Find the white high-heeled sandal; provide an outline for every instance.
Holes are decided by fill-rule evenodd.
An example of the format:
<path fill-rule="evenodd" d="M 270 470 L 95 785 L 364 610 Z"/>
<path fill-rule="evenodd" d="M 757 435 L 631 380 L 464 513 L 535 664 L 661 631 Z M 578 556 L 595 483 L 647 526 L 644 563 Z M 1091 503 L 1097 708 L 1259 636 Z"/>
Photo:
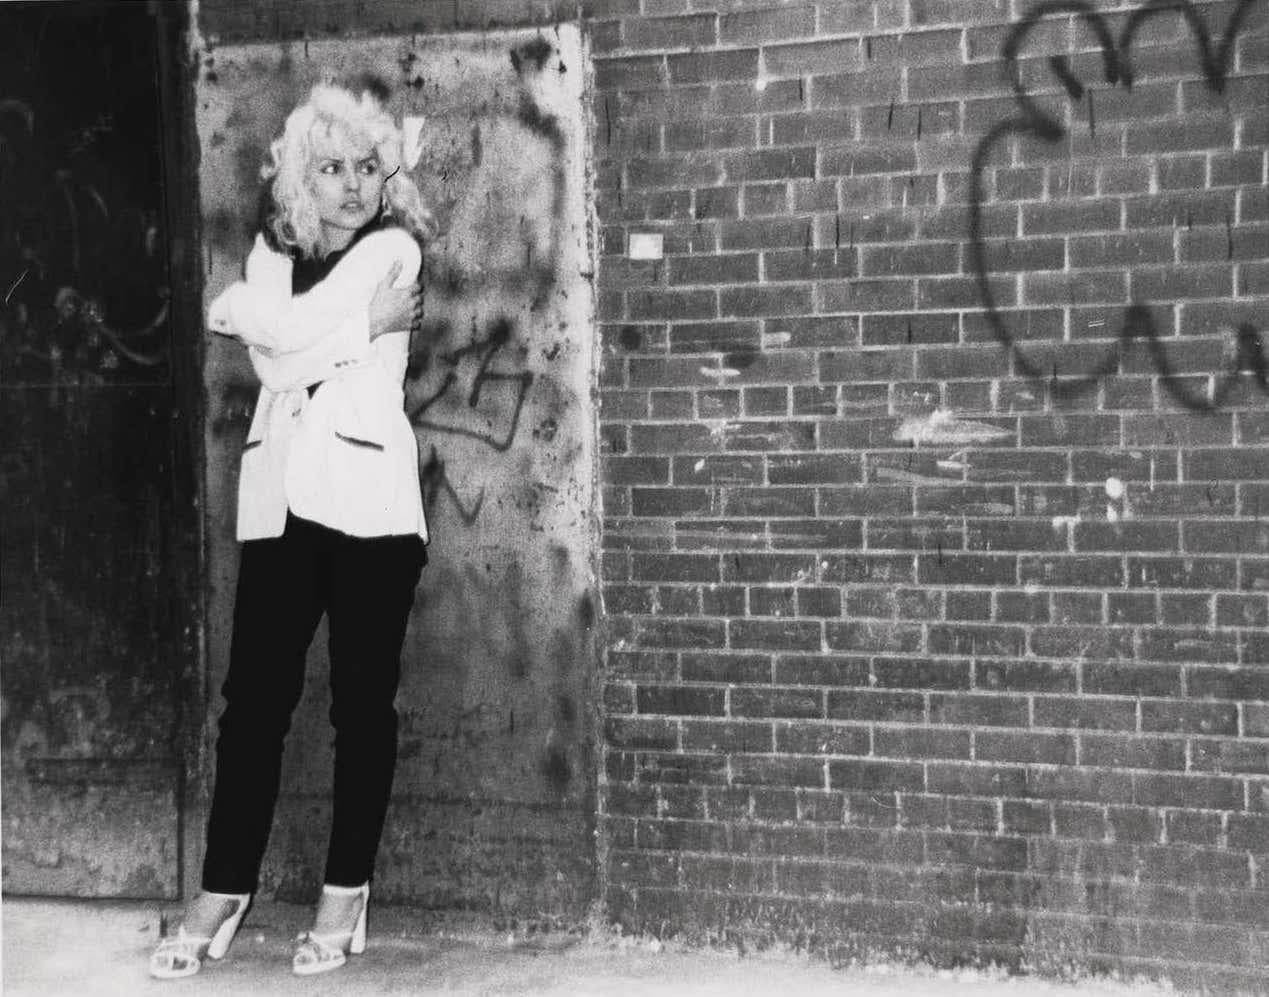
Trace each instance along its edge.
<path fill-rule="evenodd" d="M 252 894 L 222 894 L 207 892 L 206 896 L 237 903 L 234 912 L 223 920 L 212 936 L 189 935 L 182 924 L 176 935 L 162 939 L 150 956 L 149 971 L 151 976 L 160 979 L 174 979 L 192 976 L 199 972 L 204 958 L 219 959 L 224 957 L 250 904 Z"/>
<path fill-rule="evenodd" d="M 361 896 L 361 905 L 353 929 L 348 932 L 320 935 L 310 931 L 301 933 L 297 939 L 298 944 L 292 959 L 292 971 L 297 975 L 312 975 L 338 969 L 346 963 L 348 955 L 360 955 L 365 951 L 367 938 L 367 915 L 369 895 L 369 882 L 359 887 L 343 887 L 323 885 L 323 893 L 341 896 Z"/>

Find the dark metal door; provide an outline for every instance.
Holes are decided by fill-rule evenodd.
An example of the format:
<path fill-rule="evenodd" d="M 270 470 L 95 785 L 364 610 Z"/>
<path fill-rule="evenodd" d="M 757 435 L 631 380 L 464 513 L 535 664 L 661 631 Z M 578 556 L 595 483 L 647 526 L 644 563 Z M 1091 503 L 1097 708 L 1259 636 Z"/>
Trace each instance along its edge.
<path fill-rule="evenodd" d="M 162 122 L 171 121 L 181 26 L 172 20 L 181 4 L 0 4 L 0 509 L 0 666 L 2 670 L 3 888 L 9 893 L 73 896 L 174 897 L 181 885 L 181 804 L 186 764 L 181 707 L 197 689 L 199 535 L 191 422 L 197 418 L 196 395 L 185 388 L 197 337 L 179 328 L 182 265 L 173 261 L 168 200 L 174 145 Z"/>

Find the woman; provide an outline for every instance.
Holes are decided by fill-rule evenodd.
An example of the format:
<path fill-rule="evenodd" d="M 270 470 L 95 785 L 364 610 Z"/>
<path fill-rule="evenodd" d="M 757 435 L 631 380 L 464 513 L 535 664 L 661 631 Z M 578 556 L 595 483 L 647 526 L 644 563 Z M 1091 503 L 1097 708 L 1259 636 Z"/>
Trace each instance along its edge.
<path fill-rule="evenodd" d="M 150 958 L 151 975 L 168 978 L 198 973 L 202 959 L 223 957 L 254 892 L 277 798 L 284 738 L 302 691 L 307 648 L 323 613 L 328 617 L 335 756 L 332 827 L 323 888 L 312 929 L 300 936 L 292 967 L 299 975 L 333 970 L 364 949 L 369 886 L 395 768 L 400 653 L 427 542 L 413 431 L 402 408 L 410 330 L 421 316 L 419 239 L 429 233 L 430 219 L 411 180 L 402 172 L 402 134 L 375 97 L 321 84 L 289 117 L 263 172 L 270 184 L 269 211 L 246 264 L 245 279 L 220 294 L 208 313 L 211 329 L 244 342 L 262 386 L 242 455 L 236 533 L 242 544 L 231 647 L 200 895 L 191 900 L 177 935 L 164 940 Z"/>

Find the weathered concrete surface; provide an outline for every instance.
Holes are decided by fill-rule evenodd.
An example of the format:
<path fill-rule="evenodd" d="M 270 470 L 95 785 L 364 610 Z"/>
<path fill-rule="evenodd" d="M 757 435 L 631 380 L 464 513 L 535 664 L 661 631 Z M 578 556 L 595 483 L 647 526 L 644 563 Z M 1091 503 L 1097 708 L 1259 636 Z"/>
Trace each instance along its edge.
<path fill-rule="evenodd" d="M 595 764 L 591 689 L 596 653 L 593 353 L 584 60 L 578 31 L 565 25 L 557 30 L 219 47 L 203 53 L 197 85 L 208 300 L 239 273 L 255 214 L 257 172 L 266 144 L 313 82 L 327 74 L 347 79 L 371 74 L 391 88 L 393 113 L 422 117 L 423 156 L 414 172 L 443 230 L 425 252 L 428 323 L 412 354 L 405 402 L 419 439 L 420 467 L 433 540 L 406 641 L 401 692 L 401 759 L 377 879 L 384 896 L 489 909 L 578 914 L 594 895 Z M 325 636 L 319 633 L 283 772 L 286 792 L 263 878 L 265 893 L 300 900 L 316 890 L 325 846 L 330 764 Z M 232 524 L 238 453 L 255 391 L 242 348 L 224 341 L 211 343 L 206 371 L 210 573 L 210 673 L 217 689 L 226 661 L 236 552 Z"/>
<path fill-rule="evenodd" d="M 154 981 L 145 976 L 145 962 L 158 930 L 158 912 L 153 905 L 5 901 L 3 915 L 3 991 L 9 997 L 74 994 L 135 996 L 152 994 L 289 995 L 355 997 L 359 995 L 587 995 L 641 994 L 656 997 L 715 997 L 793 994 L 815 997 L 1150 997 L 1171 992 L 1141 983 L 1131 985 L 1102 980 L 1071 985 L 971 971 L 938 973 L 883 964 L 867 968 L 836 969 L 793 955 L 752 955 L 664 948 L 648 940 L 620 939 L 602 931 L 586 938 L 447 926 L 422 912 L 404 908 L 374 909 L 368 951 L 342 970 L 323 977 L 297 978 L 289 973 L 290 939 L 305 926 L 309 911 L 299 906 L 269 904 L 253 910 L 225 960 L 211 965 L 196 978 L 175 983 Z"/>

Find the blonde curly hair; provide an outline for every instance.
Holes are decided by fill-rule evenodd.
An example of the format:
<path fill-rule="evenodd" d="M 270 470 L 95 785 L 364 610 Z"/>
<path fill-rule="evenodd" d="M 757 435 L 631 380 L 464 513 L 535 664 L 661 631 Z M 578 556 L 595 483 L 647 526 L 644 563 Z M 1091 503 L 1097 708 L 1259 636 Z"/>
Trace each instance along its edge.
<path fill-rule="evenodd" d="M 312 258 L 320 252 L 321 228 L 317 208 L 305 178 L 315 158 L 329 151 L 350 146 L 375 149 L 385 179 L 381 206 L 384 213 L 420 240 L 430 239 L 435 230 L 431 212 L 426 208 L 416 185 L 404 169 L 402 132 L 377 96 L 368 89 L 356 96 L 349 89 L 328 81 L 314 86 L 307 100 L 288 115 L 282 134 L 270 144 L 269 158 L 260 171 L 262 179 L 269 183 L 269 204 L 264 223 L 273 239 L 281 246 Z"/>

